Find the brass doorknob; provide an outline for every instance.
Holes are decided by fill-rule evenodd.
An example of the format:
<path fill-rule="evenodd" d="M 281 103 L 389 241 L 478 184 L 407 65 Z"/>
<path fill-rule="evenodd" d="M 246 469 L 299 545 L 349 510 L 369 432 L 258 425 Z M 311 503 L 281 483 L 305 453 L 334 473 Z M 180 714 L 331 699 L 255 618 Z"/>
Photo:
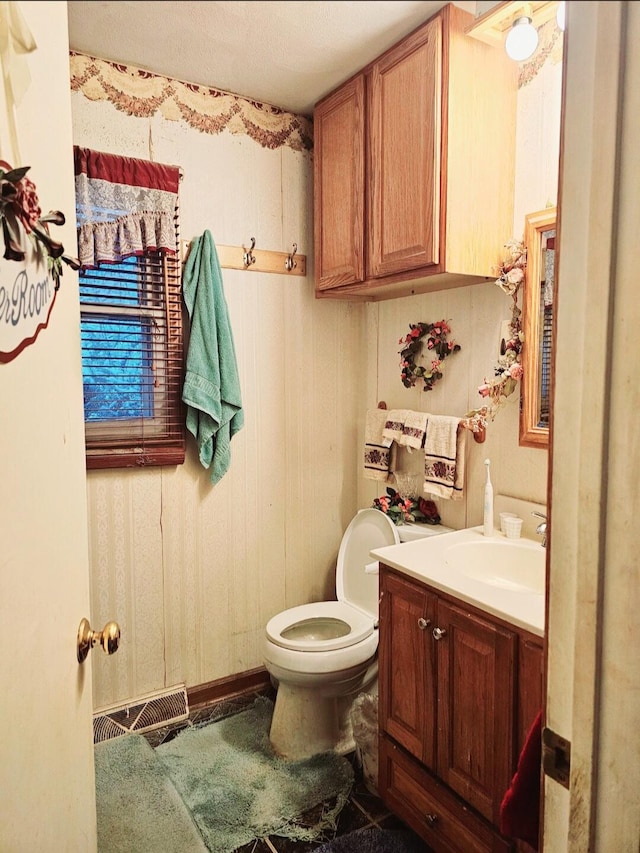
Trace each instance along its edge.
<path fill-rule="evenodd" d="M 77 658 L 79 663 L 83 663 L 92 647 L 99 643 L 105 652 L 110 655 L 116 652 L 119 646 L 120 638 L 121 634 L 119 625 L 115 622 L 111 621 L 106 624 L 102 631 L 93 631 L 88 620 L 84 617 L 80 623 L 77 638 Z"/>

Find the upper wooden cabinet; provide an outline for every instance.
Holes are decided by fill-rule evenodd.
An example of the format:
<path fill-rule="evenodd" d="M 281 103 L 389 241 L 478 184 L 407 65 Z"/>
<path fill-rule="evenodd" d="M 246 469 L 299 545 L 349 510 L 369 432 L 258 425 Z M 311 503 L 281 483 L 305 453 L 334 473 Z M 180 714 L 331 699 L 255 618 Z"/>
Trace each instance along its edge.
<path fill-rule="evenodd" d="M 517 77 L 517 65 L 501 50 L 464 35 L 474 16 L 450 4 L 317 105 L 314 114 L 315 268 L 317 297 L 376 300 L 467 284 L 493 276 L 505 242 L 512 237 Z"/>
<path fill-rule="evenodd" d="M 314 237 L 316 256 L 316 279 L 325 287 L 335 287 L 364 281 L 364 225 L 365 169 L 364 76 L 358 76 L 343 86 L 325 101 L 314 117 Z"/>

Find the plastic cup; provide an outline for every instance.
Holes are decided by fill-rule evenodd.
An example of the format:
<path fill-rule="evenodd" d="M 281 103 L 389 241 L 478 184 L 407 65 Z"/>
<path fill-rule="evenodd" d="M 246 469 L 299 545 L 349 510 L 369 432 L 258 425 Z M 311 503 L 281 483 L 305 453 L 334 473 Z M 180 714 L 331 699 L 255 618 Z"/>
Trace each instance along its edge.
<path fill-rule="evenodd" d="M 507 517 L 504 521 L 506 537 L 514 539 L 520 538 L 523 521 L 523 518 L 517 517 Z"/>
<path fill-rule="evenodd" d="M 512 512 L 500 512 L 500 529 L 503 534 L 506 534 L 505 519 L 510 518 L 517 518 L 517 514 Z"/>

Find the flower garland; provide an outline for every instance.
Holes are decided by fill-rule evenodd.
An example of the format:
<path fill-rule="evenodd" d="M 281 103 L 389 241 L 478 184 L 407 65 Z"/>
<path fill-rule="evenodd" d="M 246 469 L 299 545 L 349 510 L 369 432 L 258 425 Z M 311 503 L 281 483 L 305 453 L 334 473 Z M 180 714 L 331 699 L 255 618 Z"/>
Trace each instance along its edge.
<path fill-rule="evenodd" d="M 442 320 L 435 323 L 422 323 L 410 324 L 410 332 L 397 342 L 404 346 L 400 351 L 401 378 L 403 385 L 407 388 L 415 386 L 417 381 L 422 380 L 424 384 L 424 391 L 430 391 L 437 380 L 441 379 L 443 375 L 440 368 L 445 358 L 452 353 L 459 351 L 462 347 L 453 341 L 448 341 L 447 336 L 452 331 L 446 321 Z M 425 338 L 426 346 L 431 352 L 432 357 L 430 367 L 416 364 L 416 360 L 423 350 Z"/>
<path fill-rule="evenodd" d="M 404 497 L 398 492 L 392 488 L 388 487 L 385 495 L 374 499 L 372 506 L 388 515 L 395 525 L 400 525 L 407 522 L 417 522 L 435 525 L 440 523 L 440 519 L 435 503 L 422 497 Z"/>
<path fill-rule="evenodd" d="M 43 249 L 47 256 L 48 268 L 55 282 L 56 291 L 59 287 L 63 261 L 77 271 L 80 267 L 78 260 L 65 256 L 63 245 L 51 238 L 49 231 L 49 224 L 64 225 L 65 217 L 61 211 L 50 211 L 47 215 L 42 215 L 35 185 L 26 175 L 30 167 L 21 167 L 13 169 L 6 163 L 0 160 L 0 220 L 5 248 L 3 259 L 21 262 L 26 259 L 26 248 L 24 235 L 30 237 L 37 256 L 41 258 Z"/>
<path fill-rule="evenodd" d="M 478 388 L 478 393 L 487 401 L 485 405 L 466 414 L 462 423 L 474 432 L 482 432 L 486 427 L 488 421 L 493 421 L 499 409 L 506 404 L 508 398 L 514 391 L 523 374 L 523 367 L 521 361 L 521 354 L 524 337 L 521 324 L 521 311 L 517 304 L 518 294 L 524 279 L 524 271 L 526 267 L 526 248 L 521 241 L 512 240 L 505 244 L 507 255 L 500 264 L 498 277 L 495 283 L 512 298 L 512 313 L 509 328 L 510 333 L 509 338 L 505 343 L 505 352 L 499 358 L 494 369 L 494 378 L 486 379 Z"/>

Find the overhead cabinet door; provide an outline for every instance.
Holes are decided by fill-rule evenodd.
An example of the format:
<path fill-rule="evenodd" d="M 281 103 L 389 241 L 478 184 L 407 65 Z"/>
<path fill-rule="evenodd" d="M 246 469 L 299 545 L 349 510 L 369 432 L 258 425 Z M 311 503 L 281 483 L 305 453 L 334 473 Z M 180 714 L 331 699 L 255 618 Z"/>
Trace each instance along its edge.
<path fill-rule="evenodd" d="M 365 154 L 364 79 L 362 75 L 347 83 L 318 107 L 314 114 L 315 223 L 316 263 L 316 283 L 318 290 L 364 281 L 364 184 Z"/>
<path fill-rule="evenodd" d="M 369 120 L 369 185 L 370 227 L 367 277 L 378 277 L 414 268 L 438 265 L 440 261 L 440 168 L 442 125 L 441 109 L 442 75 L 442 22 L 439 16 L 373 64 L 370 74 L 368 110 Z"/>

